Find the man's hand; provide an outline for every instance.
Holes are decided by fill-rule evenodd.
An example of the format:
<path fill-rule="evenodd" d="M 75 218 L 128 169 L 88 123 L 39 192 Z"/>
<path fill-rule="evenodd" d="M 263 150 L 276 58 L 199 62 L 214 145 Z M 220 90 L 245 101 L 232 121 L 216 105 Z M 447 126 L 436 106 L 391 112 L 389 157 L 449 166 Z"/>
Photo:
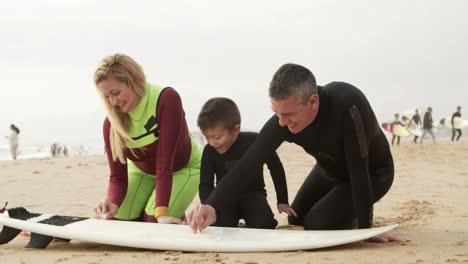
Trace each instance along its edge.
<path fill-rule="evenodd" d="M 289 206 L 289 204 L 278 204 L 277 207 L 279 213 L 283 213 L 284 212 L 288 214 L 288 216 L 294 216 L 296 218 L 298 217 L 297 214 L 294 209 Z"/>
<path fill-rule="evenodd" d="M 106 198 L 104 198 L 94 209 L 96 216 L 97 219 L 102 219 L 106 220 L 107 219 L 111 219 L 118 213 L 119 207 L 115 204 L 111 202 Z"/>
<path fill-rule="evenodd" d="M 170 216 L 161 216 L 157 217 L 157 222 L 163 224 L 183 224 L 183 221 L 181 219 Z"/>
<path fill-rule="evenodd" d="M 187 221 L 191 228 L 194 233 L 196 233 L 204 229 L 208 226 L 216 222 L 216 211 L 212 206 L 199 204 L 191 207 L 187 210 L 186 210 L 185 214 Z"/>
<path fill-rule="evenodd" d="M 401 238 L 385 233 L 384 234 L 378 235 L 367 239 L 368 242 L 380 243 L 395 242 L 410 242 L 410 240 Z"/>

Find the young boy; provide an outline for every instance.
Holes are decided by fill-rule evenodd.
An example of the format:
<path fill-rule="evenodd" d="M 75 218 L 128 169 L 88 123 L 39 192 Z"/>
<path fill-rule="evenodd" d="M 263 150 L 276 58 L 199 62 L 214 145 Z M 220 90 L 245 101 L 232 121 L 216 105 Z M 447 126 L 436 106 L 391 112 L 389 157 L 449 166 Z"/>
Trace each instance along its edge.
<path fill-rule="evenodd" d="M 215 187 L 215 174 L 217 185 L 223 177 L 241 158 L 255 140 L 257 133 L 251 132 L 240 132 L 241 119 L 239 110 L 233 101 L 227 98 L 211 98 L 204 104 L 198 117 L 198 125 L 208 142 L 204 149 L 201 164 L 199 195 L 202 203 L 206 200 Z M 247 227 L 252 228 L 274 229 L 278 223 L 275 219 L 272 211 L 267 202 L 262 166 L 251 171 L 249 188 L 243 190 L 243 195 L 234 203 L 218 212 L 215 225 L 226 227 L 237 227 L 240 219 L 244 219 Z M 266 164 L 270 171 L 277 195 L 277 208 L 280 213 L 284 212 L 291 216 L 297 216 L 294 210 L 289 206 L 287 188 L 284 169 L 276 152 Z"/>

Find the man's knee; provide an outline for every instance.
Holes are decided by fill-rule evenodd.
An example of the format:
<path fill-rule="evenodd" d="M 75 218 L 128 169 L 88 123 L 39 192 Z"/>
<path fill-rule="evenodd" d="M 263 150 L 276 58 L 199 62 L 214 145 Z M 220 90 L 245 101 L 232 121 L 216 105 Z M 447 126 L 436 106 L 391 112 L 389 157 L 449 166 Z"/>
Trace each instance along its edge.
<path fill-rule="evenodd" d="M 246 224 L 248 228 L 268 229 L 275 229 L 278 224 L 277 220 L 272 216 L 273 217 L 262 217 L 250 219 L 249 219 L 248 223 L 246 220 Z"/>
<path fill-rule="evenodd" d="M 288 216 L 288 224 L 291 225 L 302 225 L 303 223 L 303 217 L 297 217 L 297 218 L 293 216 Z"/>
<path fill-rule="evenodd" d="M 318 218 L 313 218 L 311 219 L 305 219 L 303 223 L 304 229 L 305 230 L 331 230 L 336 228 L 333 228 L 333 225 L 326 221 L 324 221 Z"/>
<path fill-rule="evenodd" d="M 321 219 L 317 217 L 316 218 L 304 220 L 303 227 L 304 225 L 304 230 L 336 230 L 347 229 L 351 229 L 352 225 L 352 220 L 348 223 L 340 223 L 332 221 L 330 221 L 326 219 Z"/>
<path fill-rule="evenodd" d="M 223 218 L 219 219 L 219 217 L 216 222 L 212 225 L 214 226 L 223 227 L 238 227 L 239 225 L 239 219 L 227 218 Z"/>

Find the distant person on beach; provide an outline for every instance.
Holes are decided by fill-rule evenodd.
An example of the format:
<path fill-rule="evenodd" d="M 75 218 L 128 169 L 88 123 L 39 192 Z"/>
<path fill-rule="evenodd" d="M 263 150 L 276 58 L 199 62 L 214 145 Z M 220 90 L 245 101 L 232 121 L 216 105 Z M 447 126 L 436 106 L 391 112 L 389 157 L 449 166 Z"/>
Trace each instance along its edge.
<path fill-rule="evenodd" d="M 423 125 L 422 124 L 421 118 L 419 113 L 419 109 L 415 109 L 415 113 L 414 114 L 410 120 L 408 127 L 410 127 L 413 122 L 415 123 L 418 128 L 419 128 Z M 417 144 L 417 142 L 418 136 L 416 135 L 415 134 L 412 142 L 415 144 Z"/>
<path fill-rule="evenodd" d="M 10 127 L 10 133 L 8 137 L 10 146 L 10 152 L 13 160 L 15 160 L 17 159 L 19 143 L 19 137 L 20 129 L 13 124 L 11 124 Z"/>
<path fill-rule="evenodd" d="M 94 74 L 94 82 L 107 110 L 107 117 L 104 122 L 103 132 L 110 173 L 110 177 L 107 195 L 95 208 L 95 215 L 99 218 L 181 224 L 185 209 L 190 205 L 198 190 L 200 172 L 201 152 L 196 141 L 191 136 L 188 129 L 180 96 L 175 89 L 164 85 L 155 85 L 147 83 L 143 70 L 139 64 L 129 56 L 122 54 L 114 54 L 103 59 Z"/>
<path fill-rule="evenodd" d="M 436 139 L 433 128 L 432 108 L 432 107 L 428 106 L 427 110 L 424 115 L 423 124 L 423 134 L 422 134 L 420 143 L 422 144 L 425 136 L 428 132 L 431 135 L 433 143 L 435 144 L 436 143 Z"/>
<path fill-rule="evenodd" d="M 88 152 L 87 148 L 82 144 L 79 145 L 78 155 L 81 156 L 87 154 Z"/>
<path fill-rule="evenodd" d="M 213 190 L 223 179 L 224 175 L 232 169 L 253 143 L 258 133 L 252 132 L 240 132 L 241 124 L 241 117 L 237 105 L 229 98 L 218 97 L 209 99 L 203 106 L 198 116 L 198 125 L 206 139 L 208 143 L 203 150 L 200 179 L 199 196 L 202 203 L 206 201 Z M 220 208 L 217 214 L 216 226 L 231 227 L 238 227 L 239 219 L 244 219 L 247 228 L 274 229 L 278 223 L 268 203 L 263 173 L 263 164 L 248 172 L 248 177 L 252 179 L 250 184 L 243 190 L 238 200 L 226 207 Z M 275 151 L 266 162 L 273 180 L 277 196 L 277 208 L 280 213 L 284 212 L 290 215 L 297 216 L 294 210 L 289 206 L 288 193 L 284 169 L 278 156 Z"/>
<path fill-rule="evenodd" d="M 60 143 L 56 142 L 52 143 L 50 148 L 51 156 L 54 157 L 55 157 L 61 154 L 62 148 Z"/>
<path fill-rule="evenodd" d="M 456 138 L 456 141 L 458 141 L 462 135 L 462 130 L 459 128 L 455 128 L 454 121 L 454 120 L 456 117 L 461 118 L 461 106 L 457 106 L 457 110 L 456 111 L 452 116 L 451 120 L 452 130 L 452 139 L 450 140 L 454 141 Z M 455 135 L 458 133 L 458 136 Z"/>
<path fill-rule="evenodd" d="M 284 141 L 292 142 L 300 146 L 318 161 L 304 181 L 291 205 L 298 217 L 289 216 L 289 224 L 302 225 L 307 230 L 328 230 L 335 229 L 368 228 L 373 226 L 373 204 L 382 198 L 391 187 L 394 176 L 394 164 L 388 141 L 380 128 L 372 108 L 364 95 L 358 88 L 344 82 L 333 82 L 322 87 L 316 85 L 315 77 L 307 68 L 294 64 L 285 64 L 274 74 L 269 91 L 272 109 L 275 113 L 263 127 L 252 145 L 232 169 L 228 171 L 203 204 L 191 207 L 186 213 L 187 220 L 194 232 L 201 230 L 216 222 L 218 212 L 240 198 L 243 189 L 248 187 L 255 180 L 249 177 L 251 171 L 265 163 Z M 376 242 L 402 241 L 388 234 L 383 234 L 369 239 Z"/>
<path fill-rule="evenodd" d="M 67 145 L 63 145 L 63 149 L 62 152 L 65 157 L 67 157 L 69 154 L 69 147 Z"/>
<path fill-rule="evenodd" d="M 392 147 L 394 144 L 395 139 L 397 139 L 397 146 L 399 146 L 401 137 L 394 134 L 393 131 L 394 126 L 399 125 L 403 127 L 406 126 L 400 120 L 399 114 L 397 113 L 395 114 L 394 115 L 394 120 L 393 120 L 391 125 L 392 137 Z M 403 117 L 404 118 L 406 119 L 407 118 Z"/>

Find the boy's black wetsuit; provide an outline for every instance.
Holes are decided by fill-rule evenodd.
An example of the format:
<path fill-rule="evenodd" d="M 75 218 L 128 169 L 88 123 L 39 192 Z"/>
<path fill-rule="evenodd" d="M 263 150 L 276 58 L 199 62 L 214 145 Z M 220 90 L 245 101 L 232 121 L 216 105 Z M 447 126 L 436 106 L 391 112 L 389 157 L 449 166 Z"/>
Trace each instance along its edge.
<path fill-rule="evenodd" d="M 267 228 L 271 229 L 275 228 L 277 224 L 272 211 L 267 201 L 263 173 L 263 164 L 255 166 L 247 172 L 245 176 L 250 182 L 241 190 L 233 186 L 240 195 L 236 194 L 237 201 L 217 210 L 217 221 L 215 225 L 229 227 L 237 227 L 240 219 L 244 219 L 248 228 Z M 223 154 L 219 154 L 214 148 L 208 145 L 204 148 L 201 165 L 199 195 L 202 203 L 206 200 L 214 188 L 214 177 L 216 174 L 216 185 L 218 185 L 228 171 L 232 169 L 246 152 L 255 140 L 257 133 L 249 132 L 241 132 L 235 141 L 227 152 Z M 286 180 L 283 166 L 276 152 L 273 152 L 270 157 L 266 162 L 273 180 L 277 197 L 278 204 L 288 204 L 288 197 Z"/>
<path fill-rule="evenodd" d="M 452 141 L 454 141 L 456 137 L 456 141 L 458 141 L 460 138 L 462 134 L 462 131 L 463 130 L 454 128 L 454 118 L 457 117 L 461 118 L 461 113 L 457 111 L 453 114 L 451 119 L 452 129 Z M 458 133 L 458 137 L 457 138 L 456 135 L 456 133 Z"/>
<path fill-rule="evenodd" d="M 394 165 L 388 142 L 379 125 L 371 107 L 363 93 L 358 89 L 350 84 L 339 82 L 334 82 L 318 89 L 320 103 L 317 117 L 313 122 L 298 134 L 292 134 L 287 127 L 281 127 L 278 122 L 278 117 L 274 116 L 265 124 L 254 143 L 240 161 L 237 166 L 228 173 L 205 202 L 218 210 L 225 207 L 234 199 L 238 198 L 238 190 L 251 183 L 248 172 L 264 163 L 284 141 L 293 142 L 303 147 L 305 151 L 316 158 L 317 163 L 300 188 L 291 206 L 299 215 L 298 219 L 289 218 L 291 224 L 303 224 L 305 229 L 342 229 L 351 228 L 356 219 L 358 228 L 367 228 L 372 226 L 373 213 L 373 204 L 387 193 L 392 184 L 394 176 Z"/>

